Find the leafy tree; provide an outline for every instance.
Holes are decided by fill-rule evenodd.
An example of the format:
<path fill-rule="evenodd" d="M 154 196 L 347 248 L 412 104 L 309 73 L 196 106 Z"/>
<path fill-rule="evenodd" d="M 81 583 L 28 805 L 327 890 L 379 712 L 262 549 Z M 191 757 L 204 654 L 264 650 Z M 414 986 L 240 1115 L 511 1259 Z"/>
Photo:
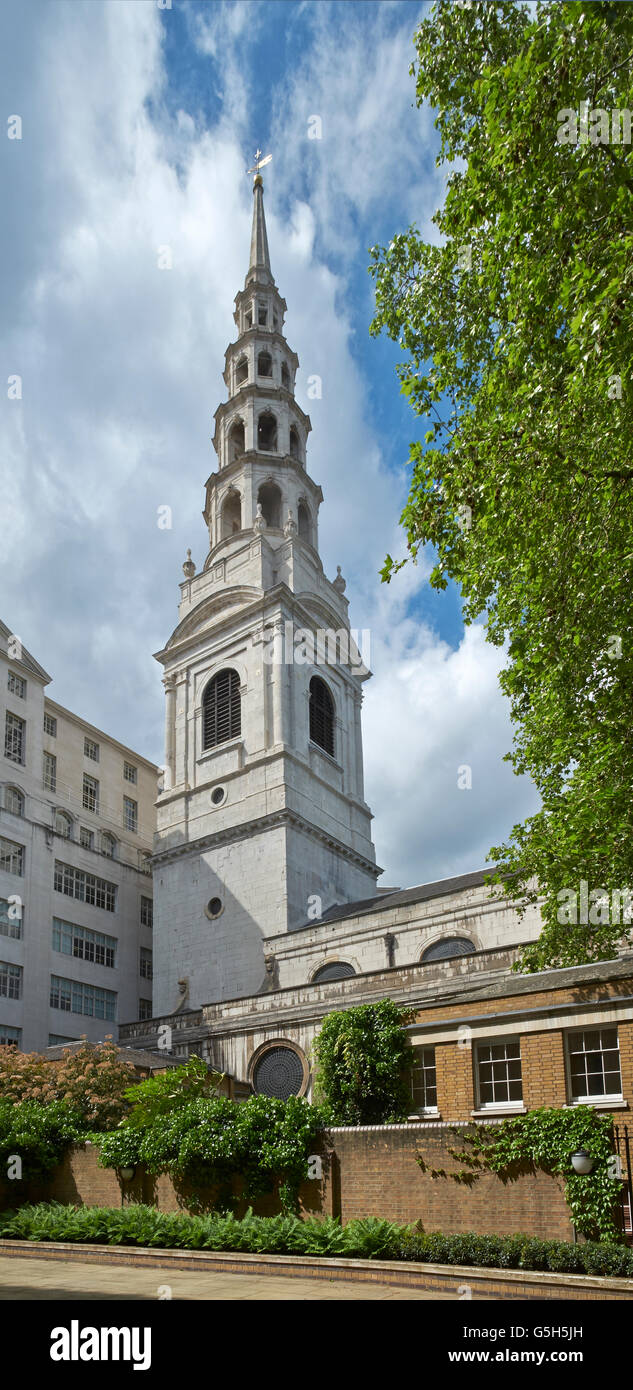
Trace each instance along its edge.
<path fill-rule="evenodd" d="M 190 1102 L 199 1098 L 215 1096 L 222 1077 L 208 1068 L 203 1059 L 194 1056 L 177 1068 L 169 1068 L 145 1080 L 128 1087 L 124 1092 L 124 1097 L 131 1109 L 126 1123 L 135 1128 L 145 1128 L 179 1111 Z"/>
<path fill-rule="evenodd" d="M 544 927 L 539 941 L 525 950 L 518 968 L 530 970 L 609 958 L 632 926 L 594 901 L 586 921 L 559 920 L 559 890 L 621 891 L 633 882 L 633 729 L 631 715 L 633 676 L 633 546 L 631 539 L 633 404 L 630 374 L 633 268 L 633 149 L 624 124 L 632 109 L 633 6 L 614 3 L 538 3 L 536 13 L 513 3 L 438 3 L 416 32 L 416 98 L 435 107 L 442 148 L 437 161 L 450 163 L 443 208 L 434 215 L 439 244 L 424 242 L 414 226 L 370 253 L 377 292 L 372 334 L 385 330 L 406 355 L 398 370 L 402 391 L 430 428 L 409 453 L 414 475 L 402 520 L 411 557 L 428 541 L 436 548 L 432 587 L 461 586 L 465 622 L 486 614 L 487 640 L 508 650 L 500 685 L 510 699 L 516 737 L 509 758 L 517 774 L 530 773 L 542 797 L 542 810 L 513 829 L 506 845 L 490 850 L 498 869 L 490 875 L 521 907 L 542 892 Z M 400 565 L 388 557 L 382 575 L 387 582 Z"/>
<path fill-rule="evenodd" d="M 62 1100 L 75 1113 L 86 1129 L 107 1130 L 117 1124 L 129 1108 L 126 1094 L 134 1075 L 132 1064 L 122 1059 L 116 1045 L 109 1039 L 103 1043 L 93 1044 L 86 1041 L 83 1046 L 74 1050 L 66 1049 L 59 1060 L 50 1060 L 38 1053 L 22 1053 L 11 1047 L 0 1047 L 0 1099 L 16 1102 L 33 1101 L 43 1105 Z"/>
<path fill-rule="evenodd" d="M 412 1103 L 406 1078 L 415 1058 L 404 1028 L 411 1015 L 387 998 L 376 1004 L 363 1005 L 327 1015 L 312 1046 L 317 1064 L 316 1091 L 323 1103 L 328 1122 L 332 1124 L 355 1125 L 396 1122 L 407 1117 Z"/>

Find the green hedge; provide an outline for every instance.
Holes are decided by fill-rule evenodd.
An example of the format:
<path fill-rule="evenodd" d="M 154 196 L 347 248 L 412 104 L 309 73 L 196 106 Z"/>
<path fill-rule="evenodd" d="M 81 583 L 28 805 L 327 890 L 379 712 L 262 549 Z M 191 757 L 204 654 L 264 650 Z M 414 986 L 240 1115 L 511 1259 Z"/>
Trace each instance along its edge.
<path fill-rule="evenodd" d="M 530 1237 L 523 1234 L 508 1236 L 428 1233 L 371 1217 L 341 1225 L 335 1218 L 302 1220 L 288 1213 L 269 1218 L 255 1216 L 249 1211 L 241 1221 L 230 1215 L 193 1216 L 160 1212 L 154 1207 L 137 1204 L 114 1209 L 41 1203 L 22 1206 L 18 1211 L 0 1213 L 0 1238 L 61 1241 L 149 1247 L 239 1251 L 250 1253 L 301 1254 L 312 1256 L 402 1260 L 453 1265 L 467 1265 L 501 1269 L 518 1269 L 633 1278 L 633 1251 L 624 1246 L 590 1242 L 576 1244 Z"/>

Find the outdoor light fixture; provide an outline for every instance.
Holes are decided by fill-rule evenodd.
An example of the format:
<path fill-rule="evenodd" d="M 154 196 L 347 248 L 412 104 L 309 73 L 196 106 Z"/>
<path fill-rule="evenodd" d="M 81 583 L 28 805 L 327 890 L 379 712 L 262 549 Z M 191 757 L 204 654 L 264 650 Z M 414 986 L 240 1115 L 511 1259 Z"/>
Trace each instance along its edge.
<path fill-rule="evenodd" d="M 575 1172 L 580 1175 L 587 1175 L 592 1172 L 594 1165 L 594 1159 L 585 1149 L 579 1148 L 571 1157 L 572 1164 Z"/>
<path fill-rule="evenodd" d="M 132 1166 L 127 1166 L 120 1169 L 122 1177 L 124 1181 L 128 1182 L 132 1180 L 135 1174 L 136 1169 Z"/>

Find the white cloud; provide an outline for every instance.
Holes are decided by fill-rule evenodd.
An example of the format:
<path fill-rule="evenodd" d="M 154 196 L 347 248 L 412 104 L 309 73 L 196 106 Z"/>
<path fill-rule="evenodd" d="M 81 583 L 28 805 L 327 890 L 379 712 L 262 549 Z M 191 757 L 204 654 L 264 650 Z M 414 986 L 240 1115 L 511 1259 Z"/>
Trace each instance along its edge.
<path fill-rule="evenodd" d="M 0 418 L 5 519 L 2 554 L 4 618 L 54 677 L 53 697 L 161 763 L 164 695 L 153 656 L 175 624 L 180 568 L 187 545 L 200 565 L 206 553 L 202 508 L 204 481 L 214 467 L 211 416 L 225 392 L 221 372 L 226 344 L 233 335 L 232 300 L 246 273 L 251 222 L 245 142 L 261 92 L 242 57 L 266 21 L 263 5 L 230 5 L 194 17 L 193 28 L 221 100 L 216 121 L 205 130 L 194 89 L 169 117 L 161 13 L 154 4 L 34 2 L 14 18 L 15 42 L 0 57 L 10 110 L 23 113 L 23 141 L 0 141 L 0 158 L 8 212 L 2 258 L 7 330 L 3 347 L 5 370 L 23 375 L 23 401 L 4 401 Z M 406 481 L 385 470 L 373 408 L 372 383 L 358 365 L 354 338 L 368 327 L 351 295 L 350 276 L 365 261 L 369 227 L 388 205 L 401 224 L 432 211 L 441 189 L 427 146 L 429 119 L 412 110 L 410 24 L 396 28 L 382 5 L 362 24 L 355 7 L 312 6 L 313 40 L 272 96 L 275 161 L 267 176 L 267 215 L 273 270 L 288 304 L 287 337 L 302 359 L 297 398 L 313 418 L 308 468 L 324 488 L 320 546 L 328 575 L 340 564 L 348 581 L 352 624 L 372 627 L 374 678 L 367 695 L 365 730 L 367 786 L 375 804 L 377 848 L 390 880 L 412 881 L 478 863 L 489 841 L 521 815 L 526 795 L 498 759 L 510 743 L 507 715 L 495 686 L 497 655 L 471 632 L 455 653 L 407 615 L 427 571 L 405 570 L 387 590 L 376 578 L 386 552 L 403 550 L 397 524 Z M 473 792 L 453 793 L 456 762 L 473 762 Z M 323 114 L 324 141 L 307 142 L 304 123 L 314 110 Z M 306 379 L 316 373 L 323 378 L 323 400 L 306 400 Z M 173 507 L 173 529 L 157 528 L 157 506 Z M 158 269 L 157 248 L 169 245 L 173 269 Z"/>

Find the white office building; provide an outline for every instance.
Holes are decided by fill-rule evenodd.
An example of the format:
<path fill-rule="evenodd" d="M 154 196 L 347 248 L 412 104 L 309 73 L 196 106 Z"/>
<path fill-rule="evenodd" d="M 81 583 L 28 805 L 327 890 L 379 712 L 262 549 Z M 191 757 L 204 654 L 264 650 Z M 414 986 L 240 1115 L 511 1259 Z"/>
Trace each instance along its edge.
<path fill-rule="evenodd" d="M 0 622 L 0 720 L 2 736 L 0 784 L 0 1044 L 13 1043 L 26 1052 L 86 1036 L 92 1041 L 118 1035 L 118 1024 L 152 1016 L 152 883 L 150 859 L 154 829 L 158 767 L 45 696 L 50 677 L 6 625 Z"/>

